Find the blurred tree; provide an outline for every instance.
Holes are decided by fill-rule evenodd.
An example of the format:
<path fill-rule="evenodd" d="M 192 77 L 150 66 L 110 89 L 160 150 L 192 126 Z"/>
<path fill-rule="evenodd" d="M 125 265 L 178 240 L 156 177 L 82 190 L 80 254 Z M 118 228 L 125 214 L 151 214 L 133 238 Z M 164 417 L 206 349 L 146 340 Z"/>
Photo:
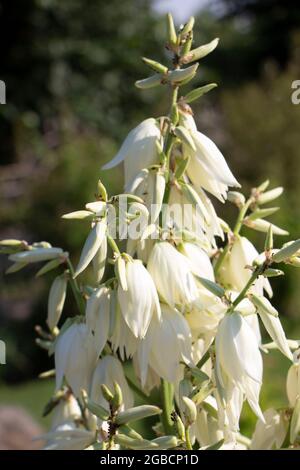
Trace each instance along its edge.
<path fill-rule="evenodd" d="M 130 122 L 138 118 L 137 113 L 144 113 L 152 103 L 152 94 L 142 94 L 132 86 L 135 80 L 145 74 L 145 68 L 140 59 L 142 55 L 154 55 L 159 59 L 163 53 L 160 49 L 161 40 L 158 36 L 163 34 L 163 28 L 157 28 L 158 21 L 151 12 L 148 0 L 111 0 L 107 2 L 100 0 L 32 0 L 18 2 L 18 8 L 10 0 L 1 0 L 0 15 L 1 79 L 5 81 L 7 86 L 7 105 L 3 107 L 0 119 L 1 139 L 6 144 L 1 149 L 1 164 L 12 162 L 16 157 L 16 144 L 14 132 L 14 122 L 20 119 L 21 113 L 31 111 L 37 114 L 40 128 L 44 129 L 49 122 L 49 118 L 55 119 L 64 101 L 83 126 L 92 126 L 118 139 Z"/>

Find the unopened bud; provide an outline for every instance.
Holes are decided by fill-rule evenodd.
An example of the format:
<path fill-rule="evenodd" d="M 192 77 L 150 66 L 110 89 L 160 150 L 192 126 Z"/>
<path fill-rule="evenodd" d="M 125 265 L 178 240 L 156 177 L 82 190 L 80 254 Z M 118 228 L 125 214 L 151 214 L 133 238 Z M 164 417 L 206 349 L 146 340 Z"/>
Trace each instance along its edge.
<path fill-rule="evenodd" d="M 186 83 L 192 79 L 195 75 L 199 65 L 198 63 L 184 69 L 177 69 L 172 71 L 168 73 L 167 78 L 168 76 L 168 81 L 174 84 L 179 84 L 183 82 Z"/>
<path fill-rule="evenodd" d="M 248 227 L 260 232 L 266 233 L 269 229 L 270 223 L 268 221 L 261 219 L 251 220 L 247 217 L 244 221 L 243 223 Z M 286 236 L 290 233 L 279 227 L 274 224 L 271 224 L 272 226 L 273 234 L 282 236 Z"/>
<path fill-rule="evenodd" d="M 187 34 L 191 32 L 193 29 L 195 21 L 195 19 L 192 15 L 184 26 L 181 32 L 181 34 L 182 36 Z"/>
<path fill-rule="evenodd" d="M 266 314 L 271 315 L 275 317 L 278 317 L 278 313 L 277 311 L 265 297 L 256 295 L 257 294 L 250 294 L 249 297 L 251 301 L 257 309 L 259 313 L 262 312 Z"/>
<path fill-rule="evenodd" d="M 180 62 L 183 64 L 187 64 L 194 61 L 199 60 L 211 53 L 217 46 L 219 41 L 219 38 L 215 39 L 209 43 L 196 48 L 191 51 L 186 55 L 181 58 Z"/>
<path fill-rule="evenodd" d="M 187 422 L 188 425 L 190 425 L 194 423 L 196 421 L 197 417 L 197 409 L 196 405 L 193 400 L 192 401 L 189 397 L 183 396 L 182 399 L 184 403 L 185 407 L 184 412 Z"/>
<path fill-rule="evenodd" d="M 140 89 L 149 89 L 160 85 L 163 84 L 164 79 L 164 75 L 160 74 L 156 74 L 154 75 L 144 79 L 139 80 L 135 82 L 135 86 Z"/>
<path fill-rule="evenodd" d="M 300 249 L 300 239 L 297 240 L 293 242 L 292 242 L 285 246 L 272 256 L 273 261 L 277 263 L 281 262 L 290 258 L 297 253 Z"/>
<path fill-rule="evenodd" d="M 153 70 L 159 73 L 165 74 L 168 72 L 168 68 L 165 66 L 151 59 L 149 59 L 143 56 L 142 61 L 147 65 Z"/>
<path fill-rule="evenodd" d="M 89 399 L 87 399 L 87 401 L 86 405 L 89 411 L 99 418 L 104 421 L 107 421 L 109 418 L 109 413 L 106 409 Z"/>
<path fill-rule="evenodd" d="M 212 83 L 207 85 L 206 85 L 193 90 L 187 94 L 184 98 L 184 101 L 187 103 L 191 103 L 199 98 L 208 92 L 218 86 L 217 85 L 216 83 Z"/>
<path fill-rule="evenodd" d="M 113 408 L 117 410 L 120 408 L 123 402 L 123 396 L 121 388 L 117 382 L 115 381 L 113 385 L 114 385 L 114 395 L 112 401 Z"/>
<path fill-rule="evenodd" d="M 271 223 L 270 225 L 266 236 L 264 248 L 266 252 L 269 252 L 273 247 L 273 229 Z"/>
<path fill-rule="evenodd" d="M 108 199 L 108 197 L 106 189 L 104 185 L 99 178 L 97 185 L 97 196 L 101 198 L 103 201 L 107 201 Z"/>
<path fill-rule="evenodd" d="M 143 419 L 152 416 L 157 415 L 162 413 L 161 409 L 156 406 L 148 405 L 142 405 L 132 408 L 128 409 L 124 411 L 120 412 L 116 418 L 116 423 L 119 425 L 134 421 Z"/>
<path fill-rule="evenodd" d="M 169 44 L 174 46 L 175 45 L 177 44 L 177 36 L 173 19 L 172 15 L 169 12 L 167 15 L 167 39 Z"/>
<path fill-rule="evenodd" d="M 227 193 L 227 197 L 228 201 L 234 204 L 238 207 L 240 207 L 244 205 L 245 203 L 245 198 L 243 194 L 239 192 L 235 191 L 230 191 Z"/>
<path fill-rule="evenodd" d="M 106 401 L 111 402 L 113 400 L 114 396 L 109 389 L 105 384 L 102 384 L 101 387 L 102 394 Z"/>
<path fill-rule="evenodd" d="M 257 200 L 258 204 L 262 205 L 272 201 L 279 197 L 282 193 L 283 192 L 283 188 L 282 187 L 278 187 L 263 193 L 258 196 Z"/>

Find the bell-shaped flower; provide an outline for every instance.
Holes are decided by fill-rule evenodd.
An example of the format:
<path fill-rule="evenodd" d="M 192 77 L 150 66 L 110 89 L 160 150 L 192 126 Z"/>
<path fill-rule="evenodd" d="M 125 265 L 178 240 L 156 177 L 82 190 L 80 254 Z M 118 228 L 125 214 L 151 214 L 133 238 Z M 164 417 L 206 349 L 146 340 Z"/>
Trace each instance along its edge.
<path fill-rule="evenodd" d="M 62 425 L 66 423 L 72 423 L 81 419 L 81 411 L 78 402 L 74 396 L 74 395 L 67 393 L 59 402 L 57 406 L 54 409 L 52 413 L 51 430 L 55 430 L 57 427 Z"/>
<path fill-rule="evenodd" d="M 187 169 L 188 176 L 197 189 L 199 186 L 209 192 L 222 201 L 226 199 L 228 186 L 238 187 L 240 186 L 228 166 L 224 157 L 212 140 L 197 130 L 192 118 L 190 116 L 189 120 L 184 120 L 183 123 L 189 131 L 194 143 L 194 149 L 190 146 L 183 144 L 184 155 L 191 157 Z"/>
<path fill-rule="evenodd" d="M 64 377 L 76 397 L 80 397 L 80 392 L 82 388 L 87 389 L 93 369 L 97 359 L 95 352 L 94 344 L 90 340 L 89 330 L 85 324 L 76 324 L 74 323 L 64 332 L 57 338 L 55 346 L 55 358 L 56 380 L 56 390 L 61 387 Z"/>
<path fill-rule="evenodd" d="M 213 445 L 219 441 L 224 438 L 224 432 L 220 429 L 218 421 L 213 415 L 206 411 L 204 406 L 198 410 L 197 417 L 194 428 L 196 438 L 200 445 L 200 447 L 209 446 Z M 204 404 L 207 404 L 214 409 L 215 414 L 217 414 L 217 406 L 216 401 L 213 396 L 209 396 L 204 400 Z"/>
<path fill-rule="evenodd" d="M 205 251 L 199 246 L 193 243 L 185 242 L 182 245 L 182 251 L 185 256 L 189 260 L 192 272 L 196 274 L 197 276 L 205 278 L 214 281 L 214 273 L 212 265 L 209 257 Z"/>
<path fill-rule="evenodd" d="M 221 278 L 223 283 L 233 290 L 240 292 L 245 286 L 249 280 L 252 274 L 249 268 L 252 264 L 259 254 L 251 242 L 245 237 L 237 236 L 232 246 L 231 251 L 226 260 L 220 273 Z M 272 295 L 272 289 L 268 279 L 260 275 L 250 290 L 262 296 L 264 289 L 271 298 Z"/>
<path fill-rule="evenodd" d="M 271 450 L 280 449 L 285 439 L 287 433 L 288 427 L 288 420 L 285 415 L 284 411 L 276 411 L 273 407 L 264 412 L 265 423 L 258 419 L 256 425 L 255 430 L 252 437 L 250 446 L 250 450 Z"/>
<path fill-rule="evenodd" d="M 158 296 L 155 286 L 151 276 L 140 260 L 128 260 L 126 264 L 125 272 L 126 282 L 125 286 L 120 283 L 118 289 L 118 298 L 122 314 L 126 323 L 133 333 L 135 337 L 143 338 L 147 331 L 149 324 L 154 313 L 160 318 L 160 308 Z"/>
<path fill-rule="evenodd" d="M 161 139 L 161 133 L 157 122 L 154 118 L 150 118 L 143 121 L 129 133 L 116 156 L 102 168 L 106 170 L 110 169 L 124 161 L 125 179 L 125 187 L 130 183 L 141 170 L 150 166 L 158 162 L 159 158 L 157 148 L 157 141 Z"/>
<path fill-rule="evenodd" d="M 114 312 L 114 316 L 113 325 L 111 321 L 111 332 L 110 341 L 113 352 L 118 353 L 122 361 L 131 358 L 135 354 L 138 344 L 138 339 L 134 335 L 132 331 L 127 324 L 120 310 L 120 306 L 116 300 L 115 305 L 112 305 Z M 115 292 L 111 295 L 117 295 Z"/>
<path fill-rule="evenodd" d="M 288 398 L 290 406 L 293 408 L 295 407 L 297 399 L 300 397 L 300 365 L 299 361 L 300 355 L 300 348 L 294 352 L 294 364 L 290 367 L 287 375 L 286 388 Z"/>
<path fill-rule="evenodd" d="M 192 303 L 197 299 L 198 293 L 196 282 L 192 274 L 189 261 L 185 256 L 180 253 L 168 242 L 164 241 L 155 244 L 149 257 L 147 267 L 153 279 L 159 294 L 166 303 L 172 307 L 176 305 L 182 305 L 184 306 Z"/>
<path fill-rule="evenodd" d="M 149 364 L 155 373 L 169 382 L 176 383 L 182 378 L 183 370 L 182 362 L 193 366 L 192 355 L 191 333 L 188 324 L 183 315 L 173 308 L 171 308 L 167 305 L 163 304 L 161 306 L 162 317 L 160 322 L 154 317 L 151 323 L 148 331 L 146 337 L 142 340 L 138 349 L 138 360 L 142 386 L 145 386 Z"/>
<path fill-rule="evenodd" d="M 59 426 L 53 431 L 41 436 L 37 439 L 46 440 L 47 442 L 43 450 L 84 450 L 96 441 L 96 433 L 85 429 L 77 427 L 74 423 L 66 423 Z"/>
<path fill-rule="evenodd" d="M 242 316 L 235 312 L 224 316 L 219 325 L 216 337 L 216 371 L 218 380 L 226 395 L 226 391 L 227 382 L 230 382 L 242 392 L 256 415 L 264 421 L 259 404 L 259 395 L 262 382 L 263 364 L 258 342 L 255 334 L 253 330 Z"/>
<path fill-rule="evenodd" d="M 107 341 L 108 337 L 110 321 L 110 290 L 106 287 L 102 286 L 94 291 L 87 301 L 86 306 L 86 322 L 90 336 L 90 340 L 94 345 L 96 357 L 100 355 Z"/>
<path fill-rule="evenodd" d="M 93 374 L 90 391 L 91 400 L 108 410 L 108 403 L 103 396 L 101 388 L 101 384 L 105 384 L 112 392 L 114 389 L 114 382 L 117 382 L 122 391 L 123 399 L 123 408 L 131 408 L 134 403 L 133 395 L 126 380 L 121 362 L 116 358 L 110 355 L 106 355 L 101 359 L 98 362 Z"/>

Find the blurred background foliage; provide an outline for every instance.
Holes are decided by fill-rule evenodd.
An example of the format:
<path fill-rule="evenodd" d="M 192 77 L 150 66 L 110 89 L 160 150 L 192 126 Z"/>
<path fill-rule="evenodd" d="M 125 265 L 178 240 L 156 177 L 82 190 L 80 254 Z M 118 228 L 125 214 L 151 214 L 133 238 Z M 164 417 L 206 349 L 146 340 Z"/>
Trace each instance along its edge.
<path fill-rule="evenodd" d="M 85 202 L 92 199 L 102 164 L 111 158 L 129 129 L 146 117 L 165 114 L 168 104 L 166 94 L 159 90 L 141 92 L 134 87 L 134 81 L 147 75 L 147 71 L 140 59 L 143 55 L 163 62 L 167 55 L 163 48 L 165 33 L 164 19 L 153 11 L 150 0 L 63 0 L 31 0 L 15 2 L 0 0 L 0 41 L 1 53 L 0 78 L 7 84 L 7 104 L 0 107 L 0 238 L 20 238 L 32 241 L 46 240 L 73 253 L 75 261 L 88 229 L 84 224 L 60 220 L 62 213 L 81 208 Z M 207 42 L 217 36 L 221 38 L 219 48 L 201 63 L 196 86 L 215 80 L 220 86 L 194 106 L 195 118 L 200 129 L 217 143 L 246 192 L 269 177 L 273 185 L 283 185 L 286 190 L 280 201 L 282 211 L 273 218 L 274 222 L 289 230 L 292 240 L 300 236 L 300 160 L 299 138 L 300 107 L 291 103 L 291 83 L 300 77 L 300 10 L 296 2 L 272 0 L 214 0 L 214 8 L 201 11 L 196 20 L 196 44 Z M 1 260 L 0 338 L 7 343 L 7 366 L 0 366 L 0 401 L 21 402 L 37 415 L 41 410 L 34 409 L 28 398 L 31 385 L 21 385 L 52 366 L 52 361 L 34 345 L 34 324 L 44 324 L 50 275 L 44 279 L 35 279 L 31 269 L 6 277 L 4 273 L 8 265 L 3 256 Z M 298 289 L 300 274 L 288 268 L 286 277 L 275 281 L 275 303 L 284 317 L 284 323 L 291 338 L 299 337 L 300 298 Z M 287 367 L 286 361 L 273 354 L 267 359 L 266 378 L 273 383 L 263 391 L 263 401 L 276 405 L 284 405 L 284 374 Z M 122 173 L 120 168 L 100 175 L 112 194 L 122 188 Z M 217 205 L 221 217 L 234 221 L 235 209 L 228 205 Z M 32 385 L 40 398 L 51 387 L 44 385 Z M 262 235 L 245 231 L 258 245 L 262 247 Z M 66 305 L 67 313 L 73 312 L 74 305 L 71 298 Z M 251 424 L 251 415 L 246 412 L 245 425 Z M 11 392 L 11 385 L 19 383 Z"/>

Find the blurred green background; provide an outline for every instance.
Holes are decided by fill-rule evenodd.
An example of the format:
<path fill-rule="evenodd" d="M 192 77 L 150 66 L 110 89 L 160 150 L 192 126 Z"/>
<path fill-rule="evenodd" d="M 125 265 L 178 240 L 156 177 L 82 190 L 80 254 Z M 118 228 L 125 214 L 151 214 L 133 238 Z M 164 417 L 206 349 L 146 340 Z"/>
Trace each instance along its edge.
<path fill-rule="evenodd" d="M 63 0 L 29 0 L 15 2 L 0 0 L 0 44 L 1 50 L 0 79 L 5 81 L 7 89 L 7 105 L 0 105 L 0 238 L 21 238 L 30 242 L 46 240 L 71 252 L 76 262 L 87 231 L 83 224 L 59 219 L 63 213 L 81 208 L 86 201 L 92 200 L 99 174 L 112 194 L 122 187 L 122 170 L 100 173 L 101 164 L 111 159 L 127 132 L 144 118 L 164 114 L 168 107 L 168 96 L 162 90 L 140 91 L 134 88 L 134 81 L 148 74 L 139 57 L 146 56 L 162 61 L 168 58 L 164 50 L 165 32 L 164 19 L 158 11 L 164 10 L 167 3 L 179 22 L 185 20 L 184 14 L 179 19 L 177 10 L 180 0 L 171 2 L 156 1 L 156 11 L 150 0 Z M 197 16 L 195 32 L 196 44 L 205 43 L 216 37 L 220 38 L 219 48 L 201 63 L 195 87 L 215 80 L 220 86 L 193 107 L 198 128 L 218 143 L 245 192 L 269 177 L 273 186 L 283 185 L 286 191 L 280 201 L 282 209 L 272 220 L 290 231 L 292 240 L 300 236 L 300 137 L 299 133 L 300 107 L 291 103 L 292 82 L 300 78 L 300 9 L 296 2 L 271 0 L 215 0 L 199 11 L 194 8 L 193 13 Z M 0 261 L 0 339 L 5 340 L 7 348 L 7 364 L 0 367 L 0 405 L 9 404 L 24 406 L 44 427 L 48 425 L 41 417 L 42 409 L 54 386 L 51 381 L 36 381 L 37 374 L 53 366 L 52 361 L 34 343 L 34 325 L 45 323 L 48 287 L 52 276 L 34 279 L 35 268 L 4 277 L 8 264 L 4 256 Z M 281 313 L 289 337 L 300 338 L 300 317 L 299 272 L 288 268 L 286 277 L 274 281 L 275 303 Z M 271 353 L 266 359 L 265 382 L 262 393 L 262 405 L 284 406 L 285 402 L 285 376 L 288 364 L 278 353 Z M 235 215 L 234 207 L 217 205 L 220 216 L 233 222 Z M 242 427 L 249 433 L 255 419 L 246 409 Z M 261 247 L 263 236 L 247 231 L 247 235 Z M 71 298 L 66 305 L 66 312 L 71 315 L 75 308 Z M 200 7 L 204 2 L 192 2 Z"/>

